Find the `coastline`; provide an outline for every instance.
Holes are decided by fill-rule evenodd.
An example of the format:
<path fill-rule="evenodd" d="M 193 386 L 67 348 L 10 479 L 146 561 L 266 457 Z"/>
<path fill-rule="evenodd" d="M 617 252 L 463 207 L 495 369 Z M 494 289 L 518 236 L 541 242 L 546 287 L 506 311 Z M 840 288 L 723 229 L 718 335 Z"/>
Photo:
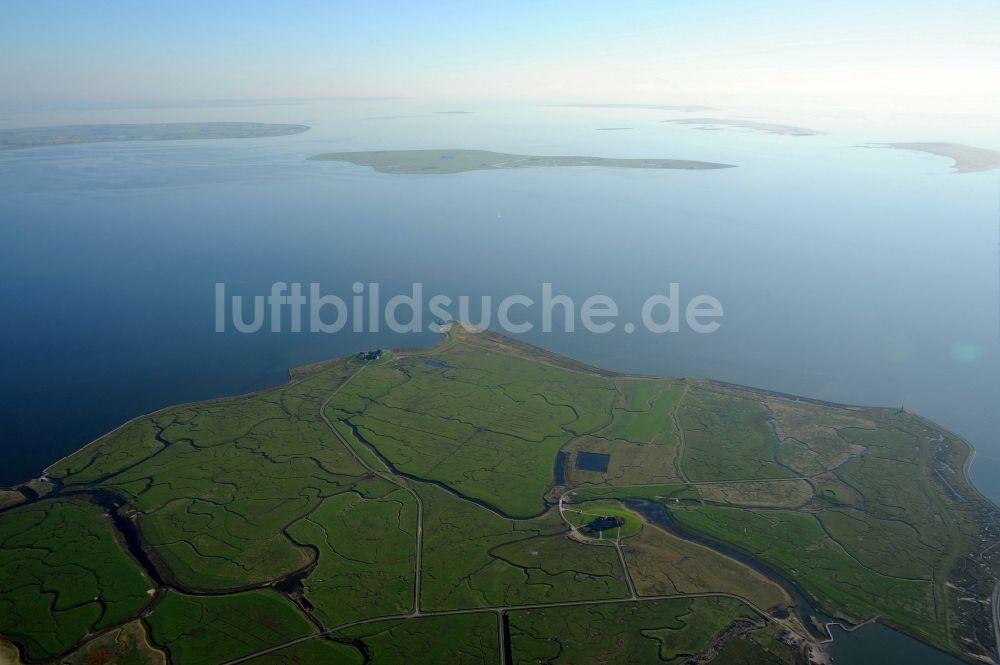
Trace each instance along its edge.
<path fill-rule="evenodd" d="M 598 367 L 532 344 L 487 330 L 482 330 L 473 333 L 515 348 L 542 356 L 563 368 L 586 373 L 591 373 L 608 378 L 623 378 L 653 380 L 686 378 L 690 380 L 703 381 L 784 399 L 840 409 L 895 408 L 885 406 L 838 403 L 751 386 L 698 376 L 682 377 L 667 375 L 626 374 Z M 194 400 L 166 405 L 133 417 L 78 448 L 65 454 L 44 467 L 40 475 L 1 489 L 13 489 L 31 481 L 47 477 L 49 470 L 72 456 L 82 452 L 109 436 L 142 419 L 155 416 L 171 409 L 208 404 L 252 397 L 269 391 L 283 389 L 309 376 L 307 370 L 349 359 L 350 355 L 337 358 L 329 358 L 287 369 L 287 382 L 237 394 L 224 395 L 203 400 Z M 969 452 L 963 465 L 964 479 L 980 498 L 1000 513 L 1000 506 L 986 495 L 975 485 L 971 471 L 977 452 L 975 446 L 965 438 L 917 413 L 906 412 L 930 427 L 965 445 Z M 398 353 L 413 352 L 428 352 L 452 339 L 449 329 L 441 329 L 442 339 L 428 347 L 401 347 L 392 350 Z"/>
<path fill-rule="evenodd" d="M 1000 505 L 984 493 L 976 486 L 971 473 L 973 464 L 977 454 L 977 449 L 973 443 L 949 429 L 939 425 L 927 418 L 917 413 L 907 411 L 908 414 L 917 419 L 926 425 L 943 433 L 953 440 L 964 444 L 969 450 L 963 465 L 963 476 L 967 484 L 978 496 L 982 500 L 999 512 L 1000 512 Z"/>
<path fill-rule="evenodd" d="M 274 385 L 242 393 L 227 395 L 200 400 L 195 400 L 165 405 L 147 413 L 141 414 L 131 418 L 83 445 L 79 448 L 69 452 L 46 466 L 40 475 L 8 487 L 0 487 L 0 489 L 14 489 L 34 480 L 51 481 L 48 475 L 49 470 L 71 457 L 100 442 L 107 437 L 142 419 L 153 417 L 171 409 L 210 404 L 232 400 L 248 398 L 270 391 L 283 389 L 301 380 L 293 374 L 298 370 L 324 363 L 331 363 L 340 359 L 329 359 L 300 366 L 287 370 L 288 380 L 284 383 Z"/>
<path fill-rule="evenodd" d="M 1000 168 L 1000 151 L 957 143 L 945 142 L 904 142 L 902 143 L 880 143 L 870 144 L 864 147 L 882 148 L 917 152 L 940 157 L 952 160 L 952 173 L 959 174 L 986 172 Z"/>

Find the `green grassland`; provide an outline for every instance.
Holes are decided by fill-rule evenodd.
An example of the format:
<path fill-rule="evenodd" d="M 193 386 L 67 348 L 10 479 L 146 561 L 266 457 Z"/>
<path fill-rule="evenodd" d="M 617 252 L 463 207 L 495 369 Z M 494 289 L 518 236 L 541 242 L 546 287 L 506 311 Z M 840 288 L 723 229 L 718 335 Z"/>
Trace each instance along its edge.
<path fill-rule="evenodd" d="M 678 446 L 679 440 L 673 416 L 686 390 L 687 382 L 683 380 L 622 379 L 615 382 L 619 394 L 615 402 L 612 422 L 597 434 L 608 439 L 618 439 L 635 442 L 660 444 L 670 446 Z"/>
<path fill-rule="evenodd" d="M 169 591 L 148 618 L 152 639 L 170 654 L 172 662 L 206 665 L 222 662 L 316 632 L 316 628 L 289 602 L 275 591 L 257 590 L 222 596 L 191 596 Z"/>
<path fill-rule="evenodd" d="M 684 435 L 682 468 L 690 481 L 708 481 L 783 478 L 793 475 L 792 471 L 776 463 L 772 458 L 776 446 L 775 433 L 769 421 L 766 407 L 750 397 L 734 395 L 727 391 L 717 391 L 708 386 L 690 386 L 678 412 L 679 423 Z"/>
<path fill-rule="evenodd" d="M 412 610 L 415 558 L 416 507 L 410 495 L 395 485 L 378 478 L 359 484 L 355 490 L 327 498 L 319 508 L 289 528 L 288 532 L 297 541 L 318 548 L 318 565 L 303 581 L 305 598 L 315 607 L 314 615 L 325 625 L 339 625 L 374 615 L 396 615 Z"/>
<path fill-rule="evenodd" d="M 366 665 L 363 653 L 353 645 L 331 639 L 318 638 L 297 643 L 244 661 L 249 665 Z"/>
<path fill-rule="evenodd" d="M 945 626 L 935 604 L 933 585 L 924 578 L 912 579 L 897 575 L 884 575 L 864 564 L 824 531 L 823 526 L 813 515 L 775 510 L 755 511 L 710 506 L 698 507 L 685 506 L 675 509 L 674 514 L 683 526 L 729 543 L 786 572 L 826 610 L 856 619 L 880 615 L 893 618 L 898 624 L 938 642 L 946 639 Z"/>
<path fill-rule="evenodd" d="M 700 379 L 622 377 L 488 332 L 474 334 L 457 325 L 433 349 L 390 352 L 377 361 L 332 360 L 294 370 L 285 386 L 238 397 L 172 407 L 137 418 L 51 466 L 37 500 L 9 490 L 0 499 L 0 637 L 17 644 L 21 659 L 43 663 L 59 655 L 96 662 L 107 653 L 123 662 L 164 653 L 173 664 L 258 663 L 499 662 L 506 615 L 512 662 L 683 661 L 691 656 L 726 663 L 798 662 L 775 638 L 780 629 L 807 636 L 783 586 L 725 551 L 736 549 L 782 574 L 826 614 L 860 621 L 874 617 L 969 659 L 986 656 L 992 639 L 986 604 L 1000 570 L 1000 549 L 986 550 L 997 512 L 975 492 L 962 471 L 971 449 L 960 439 L 908 413 L 814 403 Z M 704 544 L 646 521 L 628 499 L 653 502 Z M 609 455 L 608 472 L 575 470 L 573 462 L 582 451 Z M 590 533 L 583 527 L 596 515 L 623 517 L 621 533 Z M 118 497 L 114 516 L 87 500 L 91 496 Z M 566 459 L 565 481 L 557 485 L 556 459 Z"/>
<path fill-rule="evenodd" d="M 859 492 L 844 482 L 834 474 L 827 474 L 813 477 L 812 483 L 816 490 L 816 496 L 830 503 L 861 508 L 863 499 Z"/>
<path fill-rule="evenodd" d="M 0 631 L 23 645 L 27 657 L 33 660 L 49 659 L 70 649 L 92 631 L 112 626 L 136 615 L 149 603 L 153 584 L 121 547 L 110 519 L 85 499 L 61 499 L 16 508 L 4 513 L 0 524 Z"/>
<path fill-rule="evenodd" d="M 430 610 L 449 610 L 465 607 L 491 607 L 524 604 L 606 599 L 620 597 L 627 593 L 623 570 L 613 549 L 590 547 L 569 540 L 565 536 L 569 529 L 553 511 L 533 520 L 511 520 L 487 511 L 437 488 L 430 487 L 420 491 L 424 506 L 423 589 L 422 608 Z"/>
<path fill-rule="evenodd" d="M 599 378 L 552 371 L 544 365 L 484 351 L 465 345 L 455 345 L 435 354 L 447 367 L 429 365 L 420 358 L 409 358 L 376 367 L 349 385 L 327 411 L 329 418 L 349 425 L 360 440 L 371 445 L 400 472 L 423 479 L 438 481 L 511 517 L 529 517 L 543 511 L 542 495 L 552 482 L 555 454 L 576 434 L 587 433 L 608 422 L 615 388 Z"/>
<path fill-rule="evenodd" d="M 834 469 L 862 452 L 864 448 L 845 439 L 841 431 L 848 428 L 875 428 L 875 422 L 865 410 L 854 408 L 834 408 L 796 401 L 781 399 L 765 399 L 764 402 L 773 417 L 773 423 L 783 440 L 777 457 L 780 462 L 800 474 L 812 476 Z"/>
<path fill-rule="evenodd" d="M 426 663 L 445 663 L 459 665 L 501 665 L 498 647 L 500 626 L 496 614 L 488 612 L 446 617 L 423 617 L 397 621 L 379 622 L 345 630 L 336 636 L 361 641 L 369 656 L 371 665 L 407 665 L 416 659 Z"/>
<path fill-rule="evenodd" d="M 690 658 L 706 653 L 730 626 L 744 624 L 748 631 L 759 630 L 765 625 L 761 617 L 738 601 L 726 598 L 691 598 L 646 603 L 524 610 L 510 613 L 511 641 L 516 663 L 685 663 Z"/>

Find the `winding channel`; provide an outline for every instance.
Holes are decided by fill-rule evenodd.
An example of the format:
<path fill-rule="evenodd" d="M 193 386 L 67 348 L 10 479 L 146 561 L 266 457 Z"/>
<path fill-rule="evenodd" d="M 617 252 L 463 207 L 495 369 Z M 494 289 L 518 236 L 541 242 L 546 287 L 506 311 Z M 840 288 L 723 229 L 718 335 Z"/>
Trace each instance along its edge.
<path fill-rule="evenodd" d="M 802 624 L 814 637 L 824 640 L 833 638 L 825 625 L 834 622 L 833 618 L 818 611 L 813 605 L 791 581 L 754 558 L 710 539 L 690 532 L 681 527 L 662 503 L 627 498 L 624 503 L 631 509 L 639 513 L 648 521 L 662 528 L 671 534 L 682 539 L 708 548 L 746 565 L 778 585 L 787 592 L 794 602 L 796 610 Z M 817 625 L 825 626 L 821 631 Z"/>

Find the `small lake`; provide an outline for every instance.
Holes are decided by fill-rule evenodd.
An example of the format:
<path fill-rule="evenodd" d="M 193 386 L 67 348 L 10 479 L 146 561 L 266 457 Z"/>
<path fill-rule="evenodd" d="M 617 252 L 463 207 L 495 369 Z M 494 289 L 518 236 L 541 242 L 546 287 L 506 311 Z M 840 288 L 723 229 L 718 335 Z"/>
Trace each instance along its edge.
<path fill-rule="evenodd" d="M 556 455 L 556 460 L 554 466 L 554 484 L 557 486 L 561 486 L 565 485 L 566 481 L 565 475 L 566 471 L 567 454 L 560 450 Z"/>
<path fill-rule="evenodd" d="M 603 473 L 607 472 L 610 459 L 610 455 L 606 454 L 580 451 L 575 454 L 575 468 L 579 470 L 594 471 Z"/>
<path fill-rule="evenodd" d="M 962 665 L 964 661 L 938 650 L 879 623 L 865 625 L 851 633 L 835 626 L 831 629 L 835 640 L 829 649 L 836 665 Z"/>

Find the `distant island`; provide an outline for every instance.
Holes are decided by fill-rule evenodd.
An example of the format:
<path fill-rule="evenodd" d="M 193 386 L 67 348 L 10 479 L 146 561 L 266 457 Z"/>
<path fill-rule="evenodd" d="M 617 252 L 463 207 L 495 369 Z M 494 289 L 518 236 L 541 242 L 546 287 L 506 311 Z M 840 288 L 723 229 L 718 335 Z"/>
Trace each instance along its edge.
<path fill-rule="evenodd" d="M 912 142 L 908 143 L 895 143 L 875 144 L 869 147 L 890 148 L 917 151 L 953 159 L 953 168 L 955 173 L 966 173 L 987 171 L 1000 168 L 1000 151 L 975 147 L 957 143 L 939 142 Z"/>
<path fill-rule="evenodd" d="M 190 123 L 116 124 L 74 125 L 0 129 L 0 150 L 6 150 L 48 146 L 106 142 L 257 138 L 292 135 L 307 131 L 311 128 L 305 125 L 244 122 L 194 122 Z"/>
<path fill-rule="evenodd" d="M 727 126 L 755 130 L 775 134 L 794 136 L 811 136 L 823 134 L 823 132 L 811 129 L 795 126 L 736 119 L 706 118 L 680 118 L 662 121 L 683 124 L 703 125 L 707 128 L 717 128 Z"/>
<path fill-rule="evenodd" d="M 735 165 L 708 162 L 671 159 L 650 159 L 642 158 L 630 159 L 581 156 L 539 156 L 503 153 L 481 150 L 449 149 L 430 150 L 404 150 L 325 153 L 309 157 L 314 161 L 343 161 L 362 166 L 371 166 L 376 172 L 392 174 L 450 174 L 470 171 L 542 167 L 592 166 L 649 169 L 680 169 L 693 170 L 731 168 Z"/>
<path fill-rule="evenodd" d="M 580 104 L 569 104 L 559 105 L 560 108 L 578 108 L 601 109 L 623 109 L 646 110 L 668 111 L 699 112 L 712 111 L 717 109 L 712 107 L 696 105 L 668 105 L 646 104 L 633 104 L 623 103 L 619 104 L 611 103 L 584 103 Z"/>

